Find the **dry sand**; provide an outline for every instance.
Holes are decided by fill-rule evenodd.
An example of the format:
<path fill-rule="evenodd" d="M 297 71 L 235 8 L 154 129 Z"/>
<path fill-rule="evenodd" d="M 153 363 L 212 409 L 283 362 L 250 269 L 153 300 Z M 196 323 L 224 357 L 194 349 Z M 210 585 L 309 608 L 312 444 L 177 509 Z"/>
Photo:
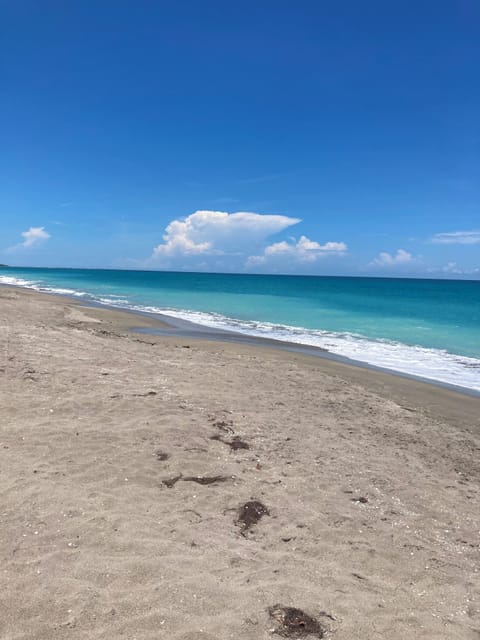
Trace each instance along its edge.
<path fill-rule="evenodd" d="M 263 640 L 282 630 L 282 612 L 268 609 L 276 604 L 298 607 L 319 620 L 327 639 L 480 639 L 479 513 L 480 400 L 415 381 L 271 349 L 132 334 L 127 326 L 156 323 L 119 312 L 83 307 L 70 300 L 4 287 L 0 289 L 0 384 L 1 408 L 0 461 L 0 552 L 1 556 L 0 633 L 1 640 L 101 639 Z M 247 530 L 238 521 L 242 505 L 253 500 L 261 502 L 269 512 Z M 222 476 L 212 484 L 198 484 L 194 479 Z M 250 447 L 231 450 L 236 436 Z M 164 482 L 182 476 L 169 488 Z"/>

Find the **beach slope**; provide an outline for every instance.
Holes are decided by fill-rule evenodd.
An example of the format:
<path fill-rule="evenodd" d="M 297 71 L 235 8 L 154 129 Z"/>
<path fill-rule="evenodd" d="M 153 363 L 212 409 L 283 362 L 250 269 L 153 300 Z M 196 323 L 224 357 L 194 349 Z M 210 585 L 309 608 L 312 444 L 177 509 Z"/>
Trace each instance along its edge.
<path fill-rule="evenodd" d="M 135 334 L 127 327 L 156 323 L 124 313 L 86 307 L 64 298 L 4 287 L 0 289 L 0 465 L 2 589 L 0 595 L 0 637 L 4 640 L 98 639 L 259 640 L 281 634 L 293 637 L 331 637 L 337 640 L 480 639 L 479 567 L 480 551 L 480 400 L 416 381 L 269 348 Z M 292 619 L 282 607 L 297 607 L 318 621 Z"/>

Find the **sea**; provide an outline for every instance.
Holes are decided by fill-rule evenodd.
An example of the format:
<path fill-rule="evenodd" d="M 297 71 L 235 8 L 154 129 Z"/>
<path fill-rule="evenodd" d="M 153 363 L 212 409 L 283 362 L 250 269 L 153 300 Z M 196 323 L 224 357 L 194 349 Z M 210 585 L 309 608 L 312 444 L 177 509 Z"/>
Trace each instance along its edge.
<path fill-rule="evenodd" d="M 50 269 L 9 267 L 0 269 L 0 282 L 46 292 L 72 296 L 89 302 L 153 314 L 160 314 L 215 330 L 230 331 L 253 337 L 268 338 L 309 347 L 319 347 L 337 356 L 394 372 L 455 386 L 480 393 L 480 281 L 425 279 L 230 274 L 91 269 Z"/>

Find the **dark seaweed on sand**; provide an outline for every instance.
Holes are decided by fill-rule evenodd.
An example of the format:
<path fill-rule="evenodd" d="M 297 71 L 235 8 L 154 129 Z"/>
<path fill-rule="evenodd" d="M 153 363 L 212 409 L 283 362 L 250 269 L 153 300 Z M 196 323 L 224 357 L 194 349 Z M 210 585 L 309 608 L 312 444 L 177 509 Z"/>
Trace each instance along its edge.
<path fill-rule="evenodd" d="M 239 449 L 244 449 L 248 450 L 250 448 L 248 444 L 240 439 L 240 437 L 236 436 L 231 440 L 232 441 L 227 443 L 231 448 L 234 451 L 241 450 Z"/>
<path fill-rule="evenodd" d="M 287 607 L 277 604 L 268 609 L 269 616 L 277 621 L 279 625 L 274 632 L 279 635 L 289 638 L 302 638 L 312 634 L 318 638 L 323 638 L 325 630 L 317 620 L 300 609 L 292 607 Z"/>
<path fill-rule="evenodd" d="M 166 487 L 171 488 L 173 488 L 176 483 L 182 478 L 182 474 L 179 475 L 165 480 L 164 479 L 163 483 Z"/>
<path fill-rule="evenodd" d="M 242 524 L 242 533 L 246 532 L 250 527 L 258 523 L 261 518 L 265 515 L 270 515 L 267 507 L 258 501 L 248 501 L 240 509 L 237 521 L 237 524 Z"/>
<path fill-rule="evenodd" d="M 231 478 L 227 476 L 216 476 L 208 477 L 191 476 L 187 477 L 183 477 L 183 481 L 188 481 L 195 482 L 202 485 L 207 485 L 212 484 L 218 482 L 224 482 Z"/>
<path fill-rule="evenodd" d="M 228 433 L 233 434 L 234 432 L 232 428 L 233 423 L 231 420 L 228 424 L 226 421 L 215 421 L 213 424 L 214 427 L 226 433 Z"/>
<path fill-rule="evenodd" d="M 226 476 L 214 476 L 210 477 L 206 476 L 203 477 L 199 476 L 188 476 L 184 477 L 182 473 L 169 479 L 163 480 L 164 485 L 169 488 L 173 488 L 177 482 L 181 480 L 187 482 L 193 482 L 197 483 L 201 485 L 207 485 L 212 484 L 218 482 L 223 482 L 228 480 L 232 477 Z"/>
<path fill-rule="evenodd" d="M 233 452 L 242 449 L 249 450 L 249 444 L 241 440 L 239 436 L 234 436 L 231 441 L 226 440 L 222 438 L 219 434 L 211 436 L 211 440 L 219 441 L 229 446 Z"/>

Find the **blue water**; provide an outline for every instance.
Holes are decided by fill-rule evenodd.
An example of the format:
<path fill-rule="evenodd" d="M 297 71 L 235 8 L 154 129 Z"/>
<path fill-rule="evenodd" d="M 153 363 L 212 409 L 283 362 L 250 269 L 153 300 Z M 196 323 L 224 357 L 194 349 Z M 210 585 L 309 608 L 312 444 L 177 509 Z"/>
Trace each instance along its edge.
<path fill-rule="evenodd" d="M 480 390 L 480 282 L 476 281 L 247 275 L 99 270 L 9 268 L 0 270 L 0 282 L 23 285 L 37 289 L 70 294 L 108 304 L 140 310 L 167 314 L 214 327 L 322 347 L 346 357 L 395 370 L 473 389 Z"/>

